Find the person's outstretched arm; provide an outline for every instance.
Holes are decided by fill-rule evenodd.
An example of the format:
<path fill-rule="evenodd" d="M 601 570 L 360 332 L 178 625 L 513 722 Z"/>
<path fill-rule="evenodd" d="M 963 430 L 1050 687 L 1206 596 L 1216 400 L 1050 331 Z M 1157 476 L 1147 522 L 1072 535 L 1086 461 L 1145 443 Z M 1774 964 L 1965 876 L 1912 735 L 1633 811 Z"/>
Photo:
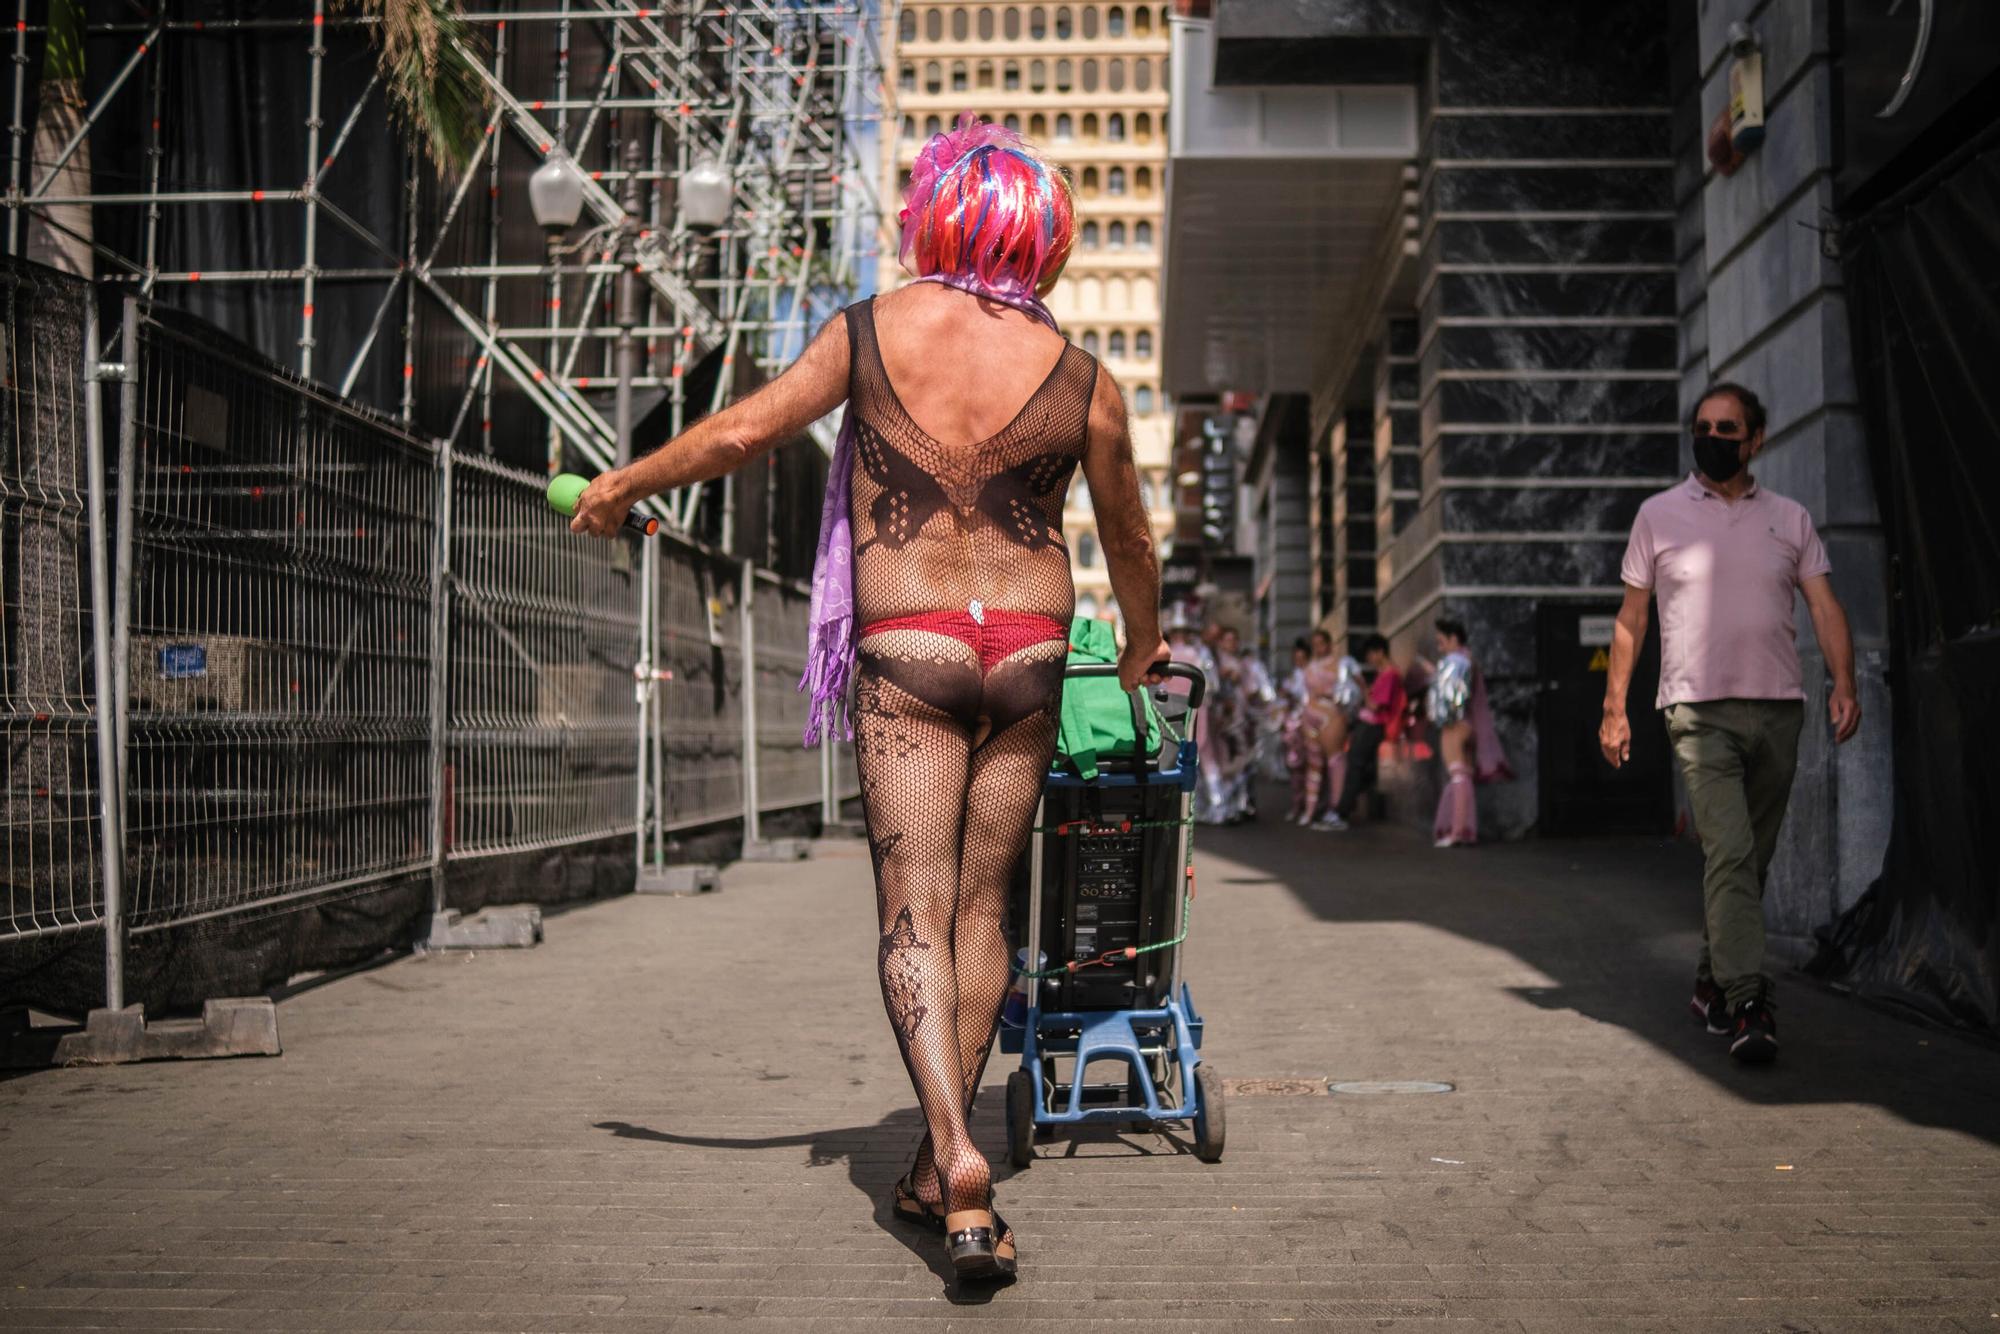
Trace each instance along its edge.
<path fill-rule="evenodd" d="M 1160 579 L 1150 521 L 1141 496 L 1123 397 L 1111 375 L 1099 368 L 1092 400 L 1083 466 L 1101 546 L 1108 565 L 1113 591 L 1125 621 L 1127 641 L 1119 659 L 1119 683 L 1128 690 L 1164 679 L 1146 669 L 1170 656 L 1159 627 Z"/>
<path fill-rule="evenodd" d="M 570 530 L 608 538 L 616 535 L 629 509 L 644 498 L 727 475 L 800 432 L 835 408 L 847 396 L 850 354 L 844 313 L 830 321 L 795 362 L 773 380 L 737 402 L 693 425 L 673 440 L 622 469 L 613 469 L 593 479 L 579 499 Z"/>

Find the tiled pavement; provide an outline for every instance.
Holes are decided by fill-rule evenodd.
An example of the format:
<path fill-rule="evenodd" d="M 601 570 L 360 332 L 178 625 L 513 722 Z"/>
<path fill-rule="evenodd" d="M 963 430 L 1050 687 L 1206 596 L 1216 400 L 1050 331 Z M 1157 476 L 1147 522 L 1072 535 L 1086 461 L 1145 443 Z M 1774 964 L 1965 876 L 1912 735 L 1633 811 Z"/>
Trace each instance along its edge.
<path fill-rule="evenodd" d="M 698 1324 L 789 1331 L 924 1327 L 1222 1329 L 1276 1322 L 1328 1330 L 2000 1330 L 2000 1055 L 1792 983 L 1784 997 L 1782 1064 L 1739 1071 L 1682 1011 L 1697 901 L 1688 849 L 1640 842 L 1546 843 L 1438 853 L 1394 829 L 1333 835 L 1255 828 L 1205 833 L 1189 973 L 1209 1023 L 1208 1056 L 1225 1076 L 1449 1080 L 1449 1095 L 1236 1097 L 1225 1161 L 1206 1167 L 1162 1136 L 1098 1134 L 1001 1181 L 1001 1202 L 1022 1236 L 1024 1280 L 981 1304 L 954 1304 L 934 1240 L 888 1221 L 884 1196 L 916 1139 L 918 1120 L 874 990 L 872 906 L 863 844 L 825 844 L 805 866 L 733 868 L 714 897 L 616 900 L 560 915 L 533 952 L 404 959 L 302 991 L 281 1003 L 282 1059 L 39 1072 L 0 1083 L 0 1328 L 270 1330 L 656 1330 Z M 986 1097 L 977 1124 L 991 1152 L 1002 1151 L 997 1096 Z"/>

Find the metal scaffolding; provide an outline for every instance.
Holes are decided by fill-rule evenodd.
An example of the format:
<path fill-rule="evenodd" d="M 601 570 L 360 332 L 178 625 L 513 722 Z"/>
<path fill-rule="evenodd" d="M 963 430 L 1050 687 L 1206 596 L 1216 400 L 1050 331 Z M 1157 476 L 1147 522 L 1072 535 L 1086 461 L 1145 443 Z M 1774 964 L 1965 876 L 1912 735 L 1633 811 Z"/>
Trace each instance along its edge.
<path fill-rule="evenodd" d="M 634 393 L 668 406 L 671 429 L 722 405 L 742 360 L 771 375 L 794 358 L 812 332 L 869 282 L 880 210 L 874 154 L 884 95 L 875 0 L 673 0 L 651 7 L 608 0 L 503 1 L 464 16 L 484 41 L 476 65 L 491 97 L 487 130 L 469 162 L 430 190 L 410 159 L 397 237 L 359 218 L 324 188 L 358 138 L 381 126 L 379 75 L 340 105 L 324 81 L 329 41 L 361 34 L 373 20 L 319 0 L 299 0 L 293 16 L 227 16 L 232 6 L 155 0 L 151 19 L 87 25 L 93 61 L 115 48 L 123 53 L 54 160 L 32 161 L 33 127 L 23 122 L 41 38 L 40 6 L 17 0 L 7 210 L 8 253 L 21 254 L 28 217 L 50 218 L 51 188 L 78 150 L 112 138 L 146 145 L 143 175 L 95 180 L 88 195 L 61 195 L 61 205 L 138 210 L 144 224 L 115 230 L 125 245 L 92 239 L 100 280 L 171 300 L 171 289 L 198 284 L 288 285 L 298 291 L 294 363 L 301 374 L 350 395 L 371 363 L 400 357 L 401 402 L 375 404 L 426 435 L 490 454 L 496 387 L 504 379 L 547 419 L 550 464 L 612 465 L 622 424 L 606 415 L 613 385 L 625 382 L 624 422 Z M 236 182 L 228 188 L 180 188 L 161 174 L 163 55 L 181 42 L 258 41 L 261 51 L 295 33 L 306 96 L 295 157 L 304 178 Z M 203 204 L 301 210 L 297 262 L 190 270 L 159 263 L 164 211 Z M 570 239 L 536 254 L 519 244 L 526 172 L 501 168 L 524 151 L 530 163 L 564 157 L 578 167 L 586 213 Z M 451 413 L 420 421 L 422 328 L 438 314 L 478 351 Z M 722 165 L 734 189 L 730 220 L 714 231 L 692 228 L 674 203 L 682 174 L 703 158 Z M 381 291 L 363 335 L 335 348 L 315 328 L 315 307 L 330 284 L 369 284 Z M 701 487 L 666 501 L 665 518 L 685 530 L 695 521 Z M 719 352 L 721 365 L 704 402 L 689 402 L 693 367 Z M 366 264 L 327 264 L 329 230 L 374 257 Z M 505 322 L 527 291 L 546 322 Z M 571 52 L 588 43 L 590 70 L 573 74 Z M 515 59 L 525 39 L 555 59 Z M 464 235 L 476 213 L 484 238 Z M 466 208 L 482 187 L 489 204 Z M 629 272 L 638 291 L 618 291 Z"/>

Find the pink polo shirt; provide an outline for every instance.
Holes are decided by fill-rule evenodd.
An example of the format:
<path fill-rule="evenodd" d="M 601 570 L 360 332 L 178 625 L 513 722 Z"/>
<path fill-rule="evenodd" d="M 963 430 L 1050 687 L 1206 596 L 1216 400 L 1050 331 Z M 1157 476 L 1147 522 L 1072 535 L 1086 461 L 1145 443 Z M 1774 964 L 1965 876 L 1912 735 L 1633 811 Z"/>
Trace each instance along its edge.
<path fill-rule="evenodd" d="M 1692 474 L 1685 481 L 1644 501 L 1635 521 L 1620 572 L 1625 585 L 1653 591 L 1659 610 L 1662 653 L 1657 706 L 1732 698 L 1803 699 L 1804 692 L 1795 639 L 1794 593 L 1804 581 L 1830 572 L 1827 554 L 1803 505 L 1752 483 L 1745 495 L 1732 502 L 1714 493 Z"/>

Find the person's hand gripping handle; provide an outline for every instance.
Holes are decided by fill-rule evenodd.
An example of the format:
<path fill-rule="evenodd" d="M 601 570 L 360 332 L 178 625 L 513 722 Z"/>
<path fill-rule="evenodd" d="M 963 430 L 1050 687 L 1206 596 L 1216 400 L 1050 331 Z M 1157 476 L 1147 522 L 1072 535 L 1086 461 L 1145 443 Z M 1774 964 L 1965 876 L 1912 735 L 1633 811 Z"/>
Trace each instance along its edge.
<path fill-rule="evenodd" d="M 627 507 L 620 521 L 614 526 L 605 512 L 606 506 L 586 506 L 584 515 L 578 515 L 579 503 L 592 484 L 591 480 L 573 473 L 561 473 L 552 478 L 545 492 L 549 503 L 559 514 L 572 518 L 572 530 L 609 538 L 620 527 L 640 536 L 650 537 L 658 531 L 661 522 L 656 518 L 637 514 Z"/>

